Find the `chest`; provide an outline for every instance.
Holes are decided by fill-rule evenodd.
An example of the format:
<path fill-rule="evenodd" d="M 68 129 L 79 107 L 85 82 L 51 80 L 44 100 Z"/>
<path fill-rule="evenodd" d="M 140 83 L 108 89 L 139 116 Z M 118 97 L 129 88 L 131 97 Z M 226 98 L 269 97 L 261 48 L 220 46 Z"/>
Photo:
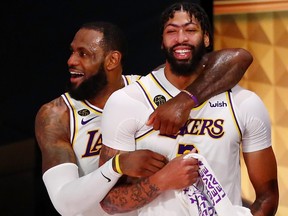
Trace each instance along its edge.
<path fill-rule="evenodd" d="M 234 154 L 235 152 L 239 151 L 241 136 L 241 132 L 238 125 L 228 93 L 224 93 L 211 98 L 200 106 L 191 110 L 189 118 L 186 123 L 175 136 L 162 136 L 156 131 L 152 131 L 146 135 L 136 139 L 136 144 L 137 148 L 149 148 L 166 156 L 170 159 L 189 152 L 195 147 L 199 153 L 206 156 L 211 155 L 217 156 L 217 152 L 221 152 L 222 155 Z"/>
<path fill-rule="evenodd" d="M 100 151 L 102 146 L 102 137 L 100 129 L 101 123 L 102 114 L 102 110 L 95 107 L 88 103 L 84 101 L 78 101 L 73 99 L 66 95 L 66 103 L 70 110 L 70 141 L 77 160 L 77 164 L 79 168 L 79 173 L 81 176 L 89 173 L 98 168 Z"/>

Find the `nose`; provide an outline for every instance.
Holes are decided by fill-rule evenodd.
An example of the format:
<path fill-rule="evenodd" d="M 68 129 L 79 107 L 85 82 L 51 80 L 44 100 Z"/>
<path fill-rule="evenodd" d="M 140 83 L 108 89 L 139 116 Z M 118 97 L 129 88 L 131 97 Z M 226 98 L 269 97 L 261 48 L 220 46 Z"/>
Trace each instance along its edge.
<path fill-rule="evenodd" d="M 76 52 L 72 52 L 70 56 L 67 61 L 68 66 L 77 65 L 79 64 L 79 58 L 78 60 L 79 57 L 77 53 Z"/>
<path fill-rule="evenodd" d="M 177 38 L 177 42 L 180 43 L 182 43 L 188 40 L 188 38 L 186 32 L 182 29 L 181 28 L 178 32 Z"/>

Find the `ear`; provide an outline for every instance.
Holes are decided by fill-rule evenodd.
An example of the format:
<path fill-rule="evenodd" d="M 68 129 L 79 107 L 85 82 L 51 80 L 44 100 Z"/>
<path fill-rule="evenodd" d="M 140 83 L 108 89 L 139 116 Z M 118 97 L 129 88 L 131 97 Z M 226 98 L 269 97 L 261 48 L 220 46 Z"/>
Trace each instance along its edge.
<path fill-rule="evenodd" d="M 210 45 L 210 41 L 208 33 L 206 32 L 204 35 L 204 43 L 205 47 L 208 47 Z"/>
<path fill-rule="evenodd" d="M 120 65 L 121 63 L 121 58 L 122 56 L 120 52 L 118 51 L 112 51 L 106 56 L 105 61 L 105 66 L 108 71 L 110 71 L 114 69 Z"/>

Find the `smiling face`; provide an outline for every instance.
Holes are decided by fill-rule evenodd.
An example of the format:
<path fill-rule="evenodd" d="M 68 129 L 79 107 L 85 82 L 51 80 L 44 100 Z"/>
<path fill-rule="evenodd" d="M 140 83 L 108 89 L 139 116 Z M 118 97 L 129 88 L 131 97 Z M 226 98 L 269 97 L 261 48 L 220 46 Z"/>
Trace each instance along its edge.
<path fill-rule="evenodd" d="M 71 74 L 69 90 L 68 90 L 72 97 L 79 100 L 90 99 L 96 95 L 107 83 L 107 79 L 104 67 L 105 53 L 103 49 L 103 33 L 90 29 L 81 28 L 76 34 L 71 44 L 71 53 L 70 57 L 67 63 L 69 68 L 70 76 Z"/>
<path fill-rule="evenodd" d="M 164 26 L 163 32 L 163 36 L 162 47 L 173 72 L 180 75 L 189 75 L 206 51 L 206 47 L 209 46 L 209 39 L 208 34 L 204 33 L 198 20 L 193 16 L 192 17 L 185 11 L 176 11 L 173 17 L 170 17 Z"/>

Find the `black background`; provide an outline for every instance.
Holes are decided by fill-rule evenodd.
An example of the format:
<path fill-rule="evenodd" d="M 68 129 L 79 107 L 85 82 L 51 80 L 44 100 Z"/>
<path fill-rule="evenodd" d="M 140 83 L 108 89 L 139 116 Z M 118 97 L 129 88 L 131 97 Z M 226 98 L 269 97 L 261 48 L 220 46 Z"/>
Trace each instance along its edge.
<path fill-rule="evenodd" d="M 0 145 L 5 145 L 34 137 L 34 121 L 36 113 L 41 105 L 57 97 L 63 92 L 68 79 L 67 60 L 70 54 L 69 45 L 80 25 L 85 22 L 96 20 L 110 21 L 120 26 L 124 31 L 128 39 L 129 50 L 127 62 L 124 68 L 124 74 L 140 74 L 145 75 L 164 61 L 160 48 L 159 21 L 160 14 L 166 6 L 177 1 L 167 0 L 142 1 L 98 0 L 27 0 L 12 0 L 1 5 L 0 14 L 1 29 L 0 68 L 1 73 L 0 86 L 1 97 L 0 104 Z M 36 215 L 52 215 L 56 214 L 50 203 L 42 183 L 38 182 L 40 189 L 36 189 L 35 201 Z M 211 22 L 213 25 L 213 0 L 193 0 L 204 8 L 210 17 Z M 40 182 L 42 176 L 36 176 Z M 23 160 L 25 160 L 25 152 L 23 152 Z M 38 154 L 39 164 L 41 159 Z"/>
<path fill-rule="evenodd" d="M 53 99 L 63 93 L 68 78 L 67 61 L 69 54 L 69 45 L 80 25 L 86 21 L 99 20 L 110 21 L 120 26 L 127 35 L 129 47 L 128 61 L 124 69 L 124 74 L 145 74 L 164 61 L 160 49 L 159 25 L 158 24 L 160 13 L 166 6 L 175 1 L 170 0 L 154 1 L 111 1 L 87 0 L 83 1 L 69 0 L 57 0 L 37 1 L 27 0 L 25 1 L 10 1 L 6 7 L 1 6 L 1 63 L 0 67 L 1 73 L 1 80 L 0 89 L 1 95 L 0 118 L 1 144 L 5 144 L 34 136 L 34 121 L 36 113 L 40 105 Z M 210 16 L 212 13 L 212 0 L 200 2 Z"/>

